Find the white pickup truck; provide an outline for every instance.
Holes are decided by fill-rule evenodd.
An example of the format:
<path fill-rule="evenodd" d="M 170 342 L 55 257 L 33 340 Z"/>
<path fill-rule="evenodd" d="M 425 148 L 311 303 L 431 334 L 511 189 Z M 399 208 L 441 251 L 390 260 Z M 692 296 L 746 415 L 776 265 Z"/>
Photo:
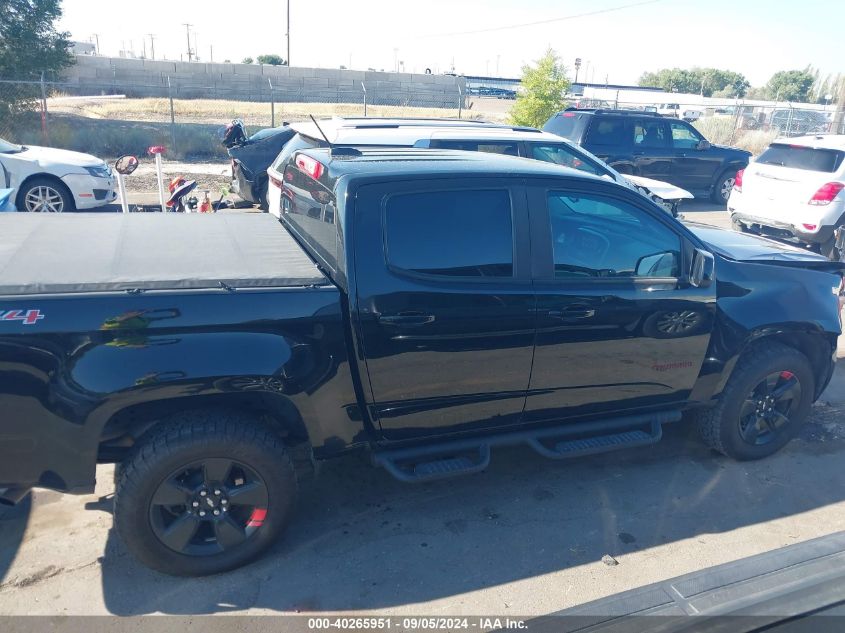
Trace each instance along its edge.
<path fill-rule="evenodd" d="M 684 108 L 681 104 L 675 103 L 670 103 L 666 104 L 656 104 L 657 112 L 662 115 L 681 119 L 692 122 L 697 120 L 704 115 L 703 111 L 691 108 Z"/>

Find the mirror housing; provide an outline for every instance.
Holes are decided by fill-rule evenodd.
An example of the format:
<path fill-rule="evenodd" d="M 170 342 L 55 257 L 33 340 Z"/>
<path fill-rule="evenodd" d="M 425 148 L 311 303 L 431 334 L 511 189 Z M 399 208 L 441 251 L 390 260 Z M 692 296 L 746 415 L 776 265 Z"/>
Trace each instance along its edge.
<path fill-rule="evenodd" d="M 697 144 L 696 149 L 701 151 L 710 149 L 711 148 L 711 144 L 708 140 L 704 139 L 703 139 Z"/>
<path fill-rule="evenodd" d="M 137 169 L 139 162 L 135 156 L 129 155 L 124 155 L 117 159 L 115 163 L 115 171 L 123 175 L 128 175 L 132 173 Z"/>
<path fill-rule="evenodd" d="M 710 253 L 701 249 L 695 249 L 689 281 L 692 286 L 700 288 L 705 288 L 710 286 L 714 280 L 715 266 L 715 257 Z"/>

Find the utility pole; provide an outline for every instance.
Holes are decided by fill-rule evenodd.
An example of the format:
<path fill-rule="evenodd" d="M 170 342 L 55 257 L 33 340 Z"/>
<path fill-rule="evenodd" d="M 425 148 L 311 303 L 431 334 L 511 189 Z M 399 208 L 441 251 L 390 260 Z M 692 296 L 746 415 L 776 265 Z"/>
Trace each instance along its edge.
<path fill-rule="evenodd" d="M 287 10 L 286 25 L 287 29 L 286 33 L 287 49 L 287 64 L 289 68 L 291 64 L 290 57 L 290 0 L 287 0 Z"/>
<path fill-rule="evenodd" d="M 151 44 L 151 59 L 155 61 L 155 47 L 154 49 L 155 34 L 148 34 L 146 35 L 150 38 Z"/>
<path fill-rule="evenodd" d="M 187 47 L 187 61 L 190 62 L 192 61 L 192 51 L 191 46 L 190 27 L 194 25 L 187 23 L 182 23 L 186 27 Z"/>
<path fill-rule="evenodd" d="M 398 51 L 399 49 L 395 47 L 393 50 L 394 52 L 394 72 L 398 72 Z"/>
<path fill-rule="evenodd" d="M 210 60 L 209 58 L 210 63 L 213 63 L 213 45 L 210 45 Z"/>
<path fill-rule="evenodd" d="M 95 42 L 95 51 L 98 56 L 100 54 L 99 41 L 99 35 L 95 33 L 91 35 L 94 38 Z"/>
<path fill-rule="evenodd" d="M 575 59 L 574 65 L 575 69 L 575 78 L 573 83 L 577 84 L 578 82 L 579 71 L 581 66 L 582 61 L 580 57 L 576 58 Z"/>

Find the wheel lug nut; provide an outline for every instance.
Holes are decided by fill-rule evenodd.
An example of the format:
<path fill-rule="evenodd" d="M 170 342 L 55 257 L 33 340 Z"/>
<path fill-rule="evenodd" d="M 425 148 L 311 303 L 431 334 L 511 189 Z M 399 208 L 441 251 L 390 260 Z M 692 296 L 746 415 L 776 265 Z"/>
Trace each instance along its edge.
<path fill-rule="evenodd" d="M 206 516 L 206 512 L 204 511 L 200 511 L 199 514 L 200 517 L 202 517 Z"/>
<path fill-rule="evenodd" d="M 192 503 L 192 507 L 196 508 L 199 507 L 199 502 L 195 501 L 193 502 Z"/>
<path fill-rule="evenodd" d="M 221 499 L 220 503 L 222 504 L 220 505 L 226 505 L 228 504 L 228 500 L 224 498 L 225 499 Z"/>
<path fill-rule="evenodd" d="M 214 493 L 216 496 L 220 496 L 221 494 L 221 490 L 215 488 Z"/>
<path fill-rule="evenodd" d="M 203 490 L 201 491 L 200 492 L 200 496 L 204 497 L 207 496 L 207 491 Z"/>
<path fill-rule="evenodd" d="M 215 509 L 213 512 L 213 513 L 215 516 L 219 516 L 220 512 L 219 510 Z"/>

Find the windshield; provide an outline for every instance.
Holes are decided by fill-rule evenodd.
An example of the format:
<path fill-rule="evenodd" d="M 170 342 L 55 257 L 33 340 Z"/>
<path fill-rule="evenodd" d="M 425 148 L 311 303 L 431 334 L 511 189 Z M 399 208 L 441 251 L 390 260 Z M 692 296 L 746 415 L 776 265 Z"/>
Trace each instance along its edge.
<path fill-rule="evenodd" d="M 24 150 L 24 146 L 15 144 L 9 142 L 4 139 L 0 138 L 0 153 L 16 153 L 20 152 Z"/>

